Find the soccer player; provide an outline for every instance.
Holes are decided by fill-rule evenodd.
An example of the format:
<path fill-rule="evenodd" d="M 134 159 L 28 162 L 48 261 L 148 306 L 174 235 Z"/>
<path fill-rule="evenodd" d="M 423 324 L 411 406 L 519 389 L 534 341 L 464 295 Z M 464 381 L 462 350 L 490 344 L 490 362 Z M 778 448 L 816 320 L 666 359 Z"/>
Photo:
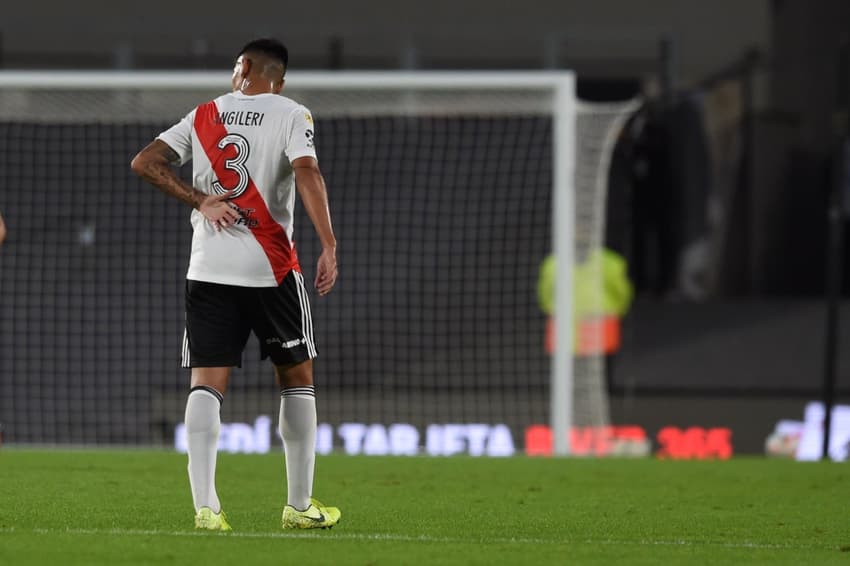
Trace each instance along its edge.
<path fill-rule="evenodd" d="M 5 239 L 7 232 L 5 224 L 1 213 L 0 216 L 0 245 L 3 245 L 2 244 Z"/>
<path fill-rule="evenodd" d="M 183 346 L 183 366 L 191 369 L 191 385 L 184 417 L 188 439 L 188 471 L 196 514 L 195 528 L 230 531 L 214 485 L 221 405 L 232 367 L 241 365 L 241 357 L 251 330 L 259 338 L 262 358 L 271 358 L 281 392 L 279 428 L 284 442 L 288 495 L 282 515 L 282 528 L 328 528 L 339 522 L 340 509 L 323 505 L 312 497 L 317 422 L 312 360 L 316 355 L 308 297 L 293 242 L 293 210 L 296 189 L 317 233 L 322 247 L 314 283 L 320 297 L 330 292 L 337 278 L 336 241 L 332 227 L 325 183 L 317 163 L 312 115 L 305 107 L 280 95 L 288 62 L 287 48 L 275 39 L 255 39 L 238 53 L 232 77 L 232 92 L 200 105 L 137 154 L 131 164 L 133 171 L 164 192 L 192 206 L 193 239 L 186 284 L 186 329 Z M 182 164 L 193 160 L 193 184 L 181 180 L 173 166 Z"/>

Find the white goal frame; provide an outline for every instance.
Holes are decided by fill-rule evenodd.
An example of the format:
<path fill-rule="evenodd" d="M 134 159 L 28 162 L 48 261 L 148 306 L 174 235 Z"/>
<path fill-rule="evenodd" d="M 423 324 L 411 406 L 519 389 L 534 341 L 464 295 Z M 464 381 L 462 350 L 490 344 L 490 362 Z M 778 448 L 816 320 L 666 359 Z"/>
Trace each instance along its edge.
<path fill-rule="evenodd" d="M 353 71 L 329 72 L 293 70 L 287 73 L 287 88 L 291 90 L 328 89 L 350 89 L 370 92 L 407 90 L 447 92 L 469 90 L 506 92 L 536 90 L 550 93 L 553 122 L 553 179 L 552 250 L 557 260 L 559 275 L 556 281 L 555 319 L 559 321 L 573 321 L 573 281 L 565 266 L 572 266 L 574 259 L 576 130 L 577 99 L 575 92 L 575 74 L 569 71 L 516 72 L 441 72 L 413 71 L 359 72 Z M 7 89 L 46 90 L 103 90 L 142 89 L 162 91 L 199 88 L 226 91 L 230 84 L 230 73 L 189 71 L 88 71 L 0 71 L 0 105 Z M 573 422 L 573 324 L 561 322 L 558 326 L 550 377 L 550 409 L 549 422 L 553 436 L 553 454 L 558 456 L 570 455 L 569 431 Z"/>

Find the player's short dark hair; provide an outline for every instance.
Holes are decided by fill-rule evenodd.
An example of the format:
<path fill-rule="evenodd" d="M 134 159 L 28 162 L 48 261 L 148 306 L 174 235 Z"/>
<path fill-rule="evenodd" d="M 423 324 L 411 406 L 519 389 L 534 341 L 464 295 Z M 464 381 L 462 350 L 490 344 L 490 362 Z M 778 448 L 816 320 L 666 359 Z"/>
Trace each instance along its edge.
<path fill-rule="evenodd" d="M 280 62 L 283 66 L 285 72 L 288 67 L 288 50 L 282 42 L 272 38 L 259 38 L 251 41 L 244 46 L 237 56 L 241 56 L 247 53 L 259 53 Z"/>

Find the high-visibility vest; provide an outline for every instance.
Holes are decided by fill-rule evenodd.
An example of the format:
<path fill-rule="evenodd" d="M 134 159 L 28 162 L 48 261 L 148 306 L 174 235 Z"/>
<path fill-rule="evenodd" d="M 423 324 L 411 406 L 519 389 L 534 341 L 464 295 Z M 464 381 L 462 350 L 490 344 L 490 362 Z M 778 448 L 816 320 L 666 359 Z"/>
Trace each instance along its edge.
<path fill-rule="evenodd" d="M 575 353 L 582 355 L 612 353 L 619 349 L 621 342 L 620 320 L 630 306 L 633 294 L 632 285 L 628 278 L 626 261 L 618 253 L 602 248 L 590 254 L 583 262 L 576 264 L 573 270 L 574 344 Z M 554 256 L 549 255 L 541 265 L 538 286 L 538 300 L 540 308 L 551 317 L 547 324 L 546 341 L 546 350 L 551 353 L 554 349 L 554 295 L 556 271 Z"/>

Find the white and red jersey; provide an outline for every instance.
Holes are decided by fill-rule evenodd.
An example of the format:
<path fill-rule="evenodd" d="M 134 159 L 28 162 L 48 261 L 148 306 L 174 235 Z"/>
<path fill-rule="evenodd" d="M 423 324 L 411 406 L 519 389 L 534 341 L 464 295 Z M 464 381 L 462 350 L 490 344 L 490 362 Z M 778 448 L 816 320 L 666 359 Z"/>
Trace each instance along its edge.
<path fill-rule="evenodd" d="M 180 156 L 181 164 L 193 159 L 193 187 L 208 194 L 219 194 L 232 190 L 231 202 L 239 208 L 242 218 L 235 224 L 219 231 L 195 209 L 190 216 L 194 231 L 187 279 L 248 287 L 277 287 L 290 270 L 300 271 L 293 238 L 293 218 L 295 195 L 295 181 L 292 162 L 298 158 L 308 156 L 315 158 L 313 121 L 309 110 L 288 98 L 274 94 L 245 95 L 234 91 L 197 107 L 178 123 L 157 136 Z"/>

